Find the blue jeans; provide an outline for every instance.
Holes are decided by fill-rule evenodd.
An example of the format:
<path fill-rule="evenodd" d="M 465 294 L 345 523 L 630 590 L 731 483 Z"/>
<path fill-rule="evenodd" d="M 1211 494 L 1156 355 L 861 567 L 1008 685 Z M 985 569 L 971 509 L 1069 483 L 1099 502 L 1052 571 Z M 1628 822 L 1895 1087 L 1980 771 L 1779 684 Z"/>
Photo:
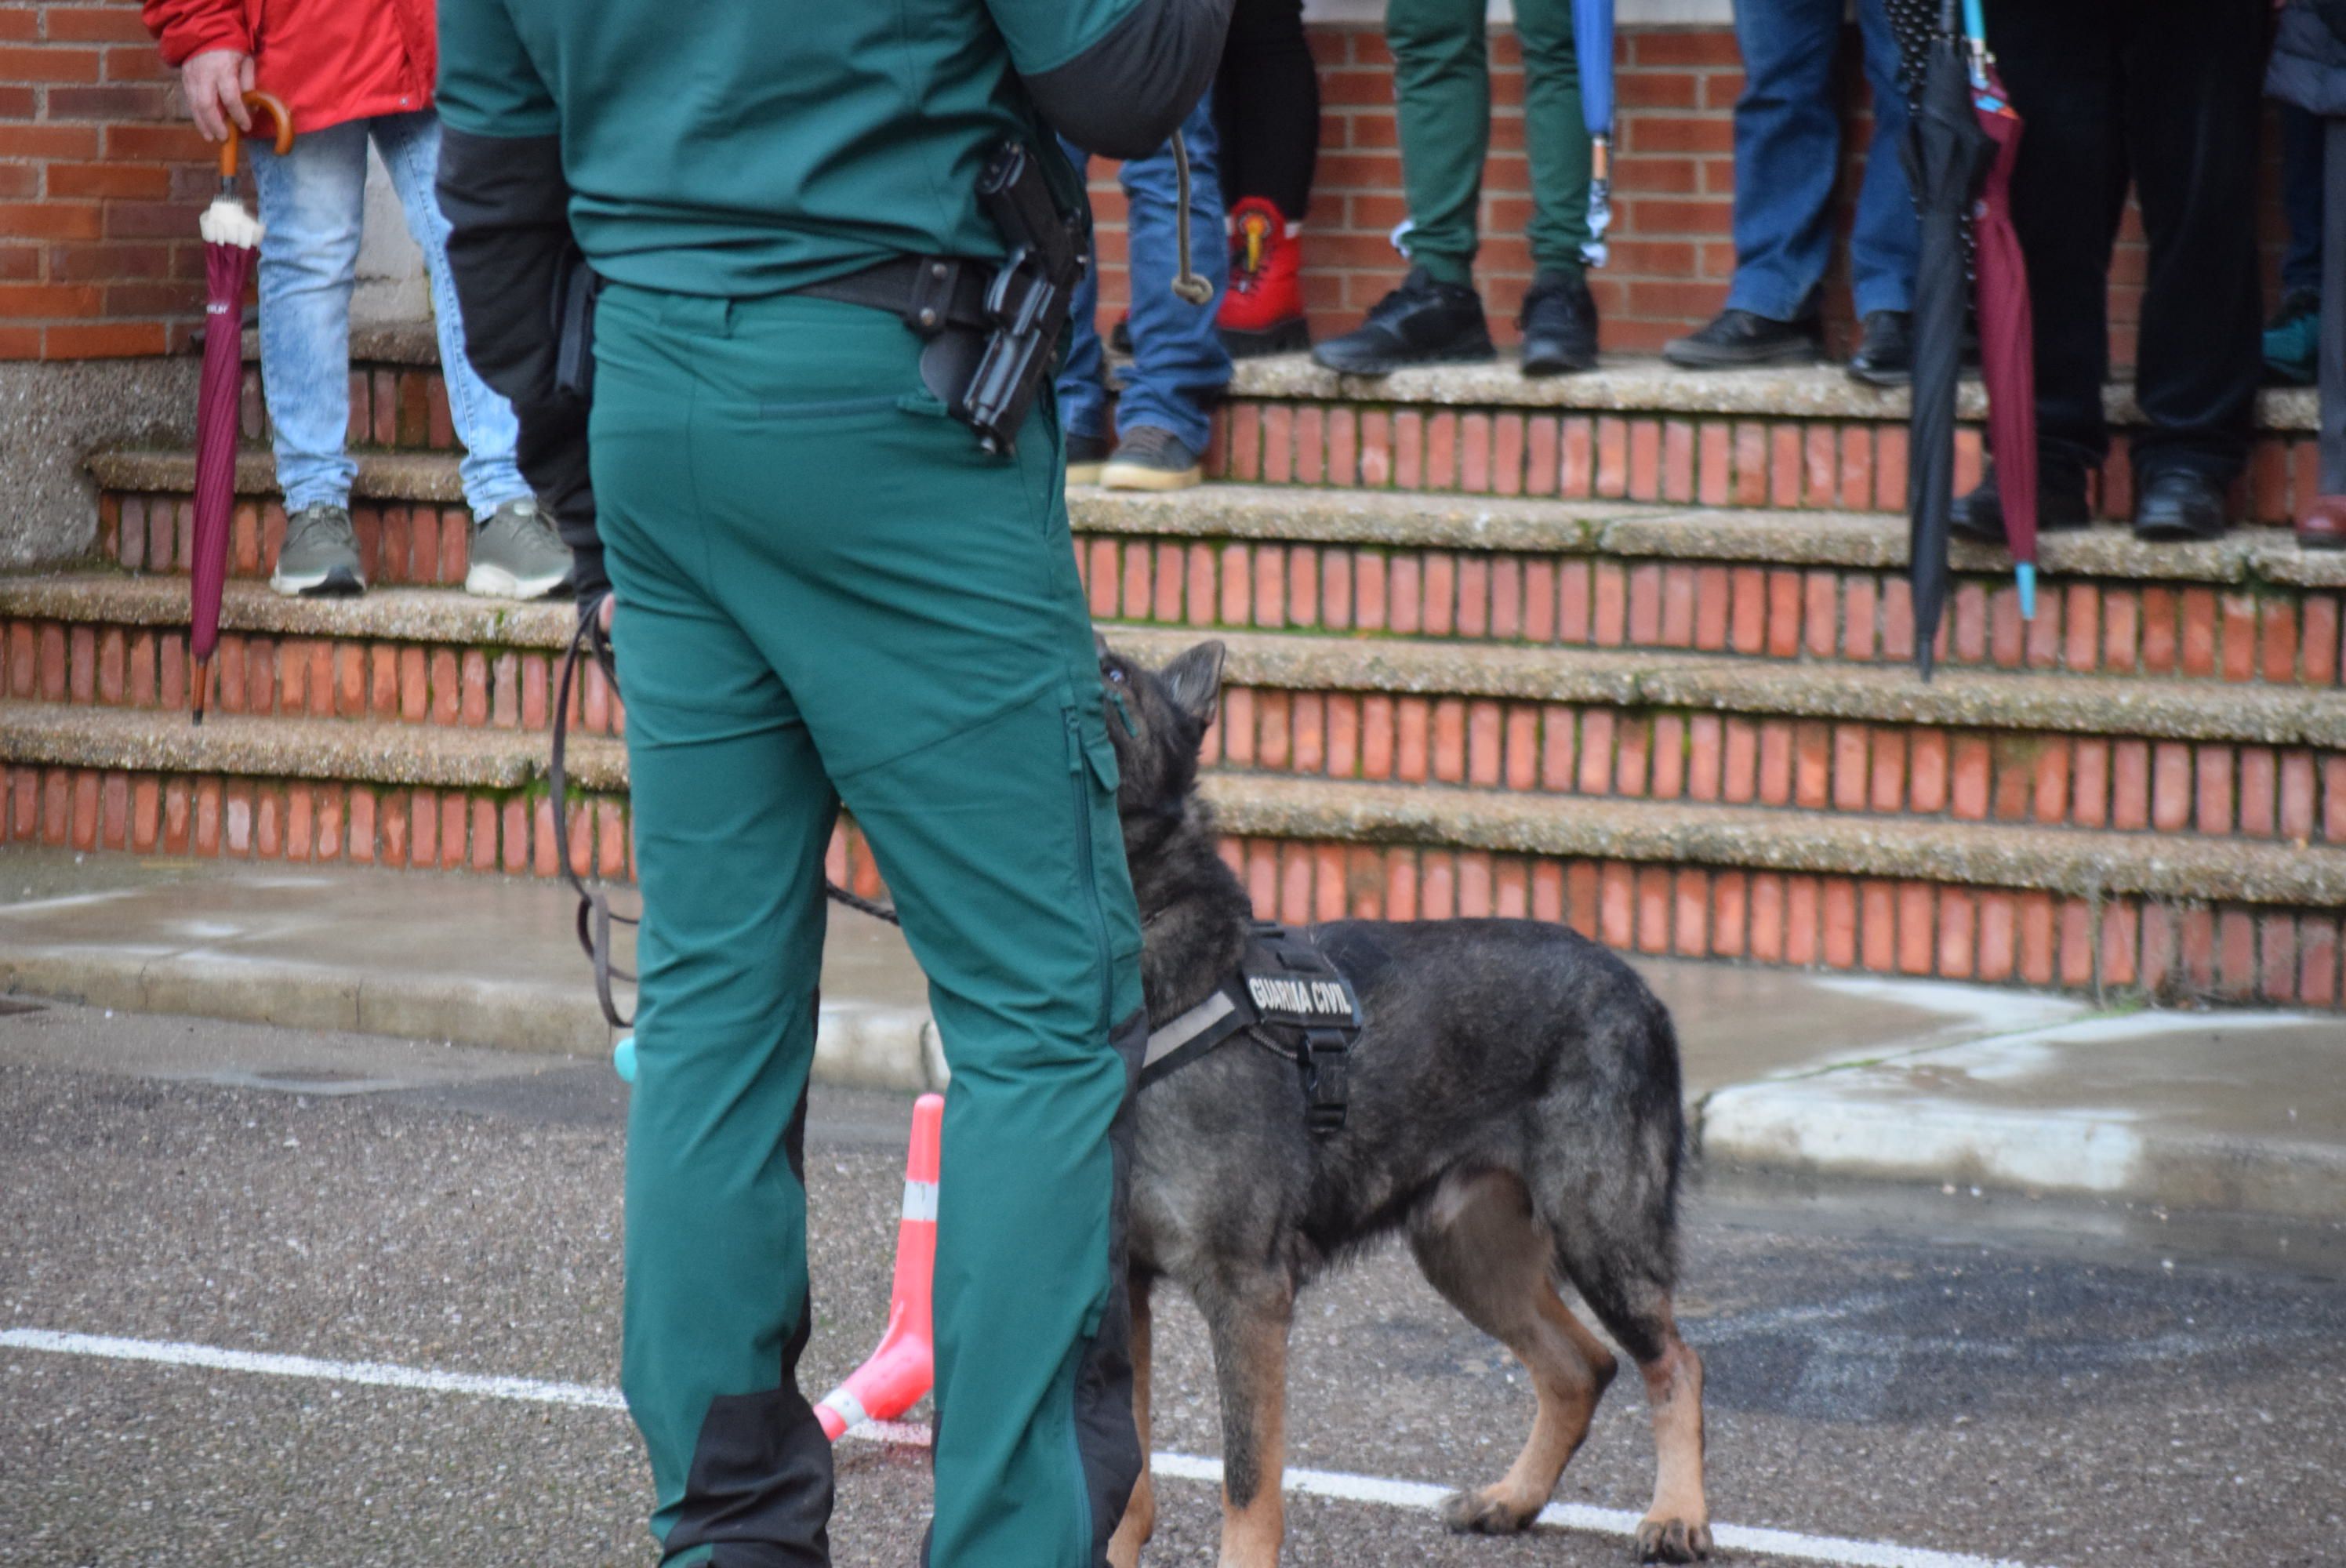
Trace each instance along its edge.
<path fill-rule="evenodd" d="M 1736 0 L 1735 25 L 1747 79 L 1734 113 L 1736 271 L 1727 305 L 1780 321 L 1797 319 L 1809 311 L 1830 262 L 1832 237 L 1831 201 L 1839 169 L 1840 118 L 1831 84 L 1844 9 L 1843 0 Z M 1918 226 L 1900 155 L 1908 119 L 1898 52 L 1882 0 L 1859 0 L 1857 7 L 1875 124 L 1850 249 L 1857 315 L 1910 309 L 1918 247 Z"/>
<path fill-rule="evenodd" d="M 1187 304 L 1170 292 L 1177 269 L 1176 173 L 1169 142 L 1148 158 L 1123 162 L 1119 175 L 1127 200 L 1128 267 L 1134 361 L 1122 384 L 1117 423 L 1125 431 L 1146 425 L 1168 431 L 1194 453 L 1203 454 L 1210 436 L 1209 402 L 1230 381 L 1231 361 L 1216 331 L 1217 311 L 1229 265 L 1224 205 L 1217 168 L 1218 142 L 1209 92 L 1188 115 L 1181 129 L 1190 158 L 1191 270 L 1214 284 L 1214 296 L 1202 305 Z M 1074 338 L 1056 385 L 1062 423 L 1067 434 L 1099 438 L 1108 433 L 1102 344 L 1097 327 L 1096 260 L 1072 303 Z M 1078 170 L 1086 165 L 1083 150 L 1063 143 Z"/>
<path fill-rule="evenodd" d="M 301 135 L 292 151 L 281 158 L 247 140 L 263 227 L 259 290 L 261 367 L 280 478 L 289 512 L 316 504 L 346 505 L 356 467 L 344 447 L 349 418 L 349 311 L 360 245 L 370 135 L 382 156 L 427 267 L 452 422 L 465 450 L 459 471 L 467 503 L 477 515 L 533 493 L 514 462 L 518 423 L 508 403 L 479 380 L 465 353 L 461 316 L 445 262 L 447 227 L 434 189 L 441 134 L 434 113 L 425 111 L 346 122 Z"/>

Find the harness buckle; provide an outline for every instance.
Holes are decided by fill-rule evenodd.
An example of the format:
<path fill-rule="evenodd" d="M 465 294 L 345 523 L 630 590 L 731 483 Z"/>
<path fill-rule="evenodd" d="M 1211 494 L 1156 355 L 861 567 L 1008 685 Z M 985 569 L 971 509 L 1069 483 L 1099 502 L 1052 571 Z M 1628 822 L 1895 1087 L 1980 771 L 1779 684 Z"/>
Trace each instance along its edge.
<path fill-rule="evenodd" d="M 1327 1135 L 1341 1130 L 1345 1124 L 1349 1096 L 1348 1068 L 1349 1036 L 1343 1032 L 1313 1028 L 1305 1032 L 1304 1050 L 1300 1055 L 1307 1103 L 1306 1125 L 1315 1135 Z"/>

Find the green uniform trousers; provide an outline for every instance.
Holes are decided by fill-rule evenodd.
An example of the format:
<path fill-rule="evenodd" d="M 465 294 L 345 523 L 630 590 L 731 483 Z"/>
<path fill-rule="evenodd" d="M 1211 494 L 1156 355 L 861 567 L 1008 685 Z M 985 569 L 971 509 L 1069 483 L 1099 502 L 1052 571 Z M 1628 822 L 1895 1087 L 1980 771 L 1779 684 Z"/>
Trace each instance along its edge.
<path fill-rule="evenodd" d="M 1411 226 L 1405 242 L 1410 260 L 1441 281 L 1470 286 L 1477 242 L 1477 210 L 1490 135 L 1490 92 L 1484 0 L 1387 0 L 1386 35 L 1394 59 L 1397 123 Z M 1533 197 L 1529 240 L 1535 268 L 1579 275 L 1584 269 L 1582 248 L 1591 238 L 1587 216 L 1592 143 L 1583 121 L 1571 0 L 1515 0 L 1514 20 L 1523 56 L 1525 130 Z"/>
<path fill-rule="evenodd" d="M 790 295 L 733 300 L 608 287 L 599 302 L 591 466 L 611 575 L 642 898 L 638 1066 L 627 1135 L 624 1390 L 650 1451 L 664 1562 L 742 1568 L 826 1563 L 831 1454 L 794 1380 L 810 1317 L 799 1131 L 814 1040 L 825 845 L 842 801 L 872 844 L 925 975 L 949 1066 L 934 1288 L 938 1414 L 931 1568 L 1094 1568 L 1137 1476 L 1123 1271 L 1123 1153 L 1142 1036 L 1138 930 L 1115 808 L 1116 764 L 1064 505 L 1061 443 L 1045 396 L 1014 458 L 990 458 L 921 384 L 916 338 L 886 312 Z"/>

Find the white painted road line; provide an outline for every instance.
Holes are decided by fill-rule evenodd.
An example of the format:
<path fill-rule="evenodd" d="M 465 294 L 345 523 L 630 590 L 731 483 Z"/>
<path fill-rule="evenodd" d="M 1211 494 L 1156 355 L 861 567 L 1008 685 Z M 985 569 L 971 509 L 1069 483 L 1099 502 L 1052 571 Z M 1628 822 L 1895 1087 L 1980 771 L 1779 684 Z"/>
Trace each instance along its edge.
<path fill-rule="evenodd" d="M 194 1344 L 19 1329 L 0 1331 L 0 1348 L 506 1400 L 613 1410 L 625 1409 L 619 1390 L 590 1385 L 433 1370 L 377 1362 L 348 1361 L 240 1350 Z M 1766 1528 L 1719 1524 L 1712 1527 L 1716 1545 L 1728 1550 L 1855 1568 L 2025 1568 L 2011 1560 Z M 1421 1512 L 1433 1512 L 1453 1491 L 1446 1486 L 1291 1467 L 1285 1472 L 1284 1490 L 1297 1494 Z M 1538 1522 L 1555 1527 L 1627 1537 L 1634 1535 L 1640 1517 L 1633 1512 L 1560 1502 L 1544 1509 Z M 1219 1485 L 1222 1476 L 1219 1460 L 1159 1451 L 1151 1456 L 1151 1472 L 1160 1477 Z M 932 1434 L 924 1425 L 870 1421 L 848 1432 L 848 1438 L 908 1446 L 927 1446 Z"/>

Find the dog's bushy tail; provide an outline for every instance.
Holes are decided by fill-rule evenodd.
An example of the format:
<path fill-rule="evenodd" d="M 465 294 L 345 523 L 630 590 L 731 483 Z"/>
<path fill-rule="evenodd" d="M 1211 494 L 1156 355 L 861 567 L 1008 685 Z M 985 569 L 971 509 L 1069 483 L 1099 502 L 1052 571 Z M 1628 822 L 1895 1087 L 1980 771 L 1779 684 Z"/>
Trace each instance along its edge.
<path fill-rule="evenodd" d="M 1639 983 L 1633 1001 L 1609 1011 L 1600 1027 L 1613 1037 L 1591 1044 L 1603 1066 L 1597 1075 L 1600 1101 L 1572 1135 L 1533 1184 L 1535 1206 L 1556 1238 L 1557 1264 L 1615 1339 L 1641 1364 L 1658 1355 L 1670 1334 L 1670 1302 L 1678 1268 L 1678 1201 L 1687 1139 L 1678 1042 L 1668 1011 Z"/>

